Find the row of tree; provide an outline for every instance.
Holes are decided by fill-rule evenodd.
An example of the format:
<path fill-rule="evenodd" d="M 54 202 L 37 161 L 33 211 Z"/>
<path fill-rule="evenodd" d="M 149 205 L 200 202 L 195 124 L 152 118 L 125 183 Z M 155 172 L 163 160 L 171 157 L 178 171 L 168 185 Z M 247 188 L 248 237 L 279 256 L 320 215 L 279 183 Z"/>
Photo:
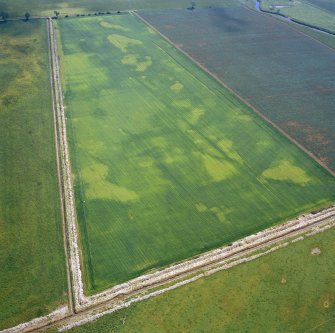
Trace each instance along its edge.
<path fill-rule="evenodd" d="M 0 18 L 4 21 L 6 22 L 9 18 L 9 14 L 7 12 L 1 11 L 0 14 Z M 28 21 L 30 17 L 30 13 L 28 12 L 27 11 L 24 15 L 25 19 Z"/>

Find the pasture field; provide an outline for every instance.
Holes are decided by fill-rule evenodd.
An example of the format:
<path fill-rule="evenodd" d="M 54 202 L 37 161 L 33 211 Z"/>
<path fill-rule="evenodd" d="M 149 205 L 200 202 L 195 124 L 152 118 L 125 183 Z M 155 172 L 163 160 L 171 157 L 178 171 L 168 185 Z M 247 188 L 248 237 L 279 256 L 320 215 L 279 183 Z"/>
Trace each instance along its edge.
<path fill-rule="evenodd" d="M 54 310 L 59 305 L 67 302 L 66 270 L 64 256 L 62 229 L 58 189 L 52 106 L 51 102 L 46 24 L 43 20 L 31 22 L 9 22 L 0 25 L 0 197 L 0 330 L 48 313 Z"/>
<path fill-rule="evenodd" d="M 0 11 L 6 11 L 12 16 L 23 16 L 27 11 L 34 15 L 45 15 L 49 16 L 54 14 L 54 10 L 58 10 L 63 15 L 68 14 L 72 15 L 86 13 L 104 11 L 109 11 L 141 9 L 155 9 L 178 8 L 189 8 L 191 1 L 187 0 L 28 0 L 0 0 Z M 205 7 L 232 6 L 240 6 L 240 0 L 198 0 L 196 3 L 197 8 Z"/>
<path fill-rule="evenodd" d="M 64 79 L 65 100 L 69 131 L 77 210 L 83 253 L 86 292 L 93 293 L 139 275 L 149 270 L 175 262 L 227 243 L 290 218 L 302 212 L 329 205 L 335 198 L 335 179 L 314 161 L 252 112 L 249 108 L 133 15 L 121 15 L 101 18 L 62 19 L 57 22 L 62 52 L 61 62 Z"/>
<path fill-rule="evenodd" d="M 303 1 L 307 1 L 312 4 L 319 7 L 324 9 L 334 14 L 335 14 L 335 2 L 332 0 L 305 0 Z"/>
<path fill-rule="evenodd" d="M 289 6 L 286 8 L 277 8 L 273 10 L 275 11 L 279 10 L 279 12 L 285 15 L 316 26 L 328 29 L 331 31 L 335 32 L 335 1 L 322 1 L 318 0 L 314 1 L 302 0 L 293 2 L 289 0 L 262 0 L 261 5 L 263 9 L 271 11 L 271 6 Z"/>
<path fill-rule="evenodd" d="M 135 332 L 139 333 L 154 332 L 272 332 L 281 333 L 296 332 L 330 333 L 335 327 L 335 282 L 333 278 L 335 271 L 334 255 L 335 249 L 335 228 L 324 232 L 250 262 L 236 266 L 226 271 L 222 271 L 151 299 L 135 304 L 84 326 L 72 329 L 69 333 L 86 333 Z M 322 252 L 318 255 L 311 254 L 312 250 L 318 248 Z"/>
<path fill-rule="evenodd" d="M 288 24 L 269 16 L 242 8 L 223 8 L 221 9 L 177 10 L 154 12 L 140 12 L 140 14 L 160 31 L 233 89 L 241 96 L 331 168 L 335 171 L 335 126 L 333 114 L 335 102 L 335 50 L 303 34 Z"/>

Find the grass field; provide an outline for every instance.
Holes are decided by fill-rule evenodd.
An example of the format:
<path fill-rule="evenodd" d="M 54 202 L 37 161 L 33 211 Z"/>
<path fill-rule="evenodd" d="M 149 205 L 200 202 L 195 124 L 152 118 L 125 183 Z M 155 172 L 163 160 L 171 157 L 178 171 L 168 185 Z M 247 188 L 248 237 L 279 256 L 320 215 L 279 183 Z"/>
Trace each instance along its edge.
<path fill-rule="evenodd" d="M 0 13 L 2 10 L 7 12 L 12 16 L 23 16 L 27 11 L 34 15 L 47 15 L 49 16 L 54 14 L 54 10 L 58 10 L 62 15 L 69 14 L 78 14 L 91 12 L 124 10 L 141 9 L 153 9 L 176 8 L 188 8 L 191 4 L 191 0 L 29 0 L 0 0 Z M 240 4 L 240 0 L 198 0 L 196 3 L 197 8 L 215 6 L 237 6 Z"/>
<path fill-rule="evenodd" d="M 333 115 L 335 100 L 334 88 L 335 84 L 335 51 L 296 30 L 288 24 L 279 21 L 271 17 L 242 8 L 226 8 L 224 9 L 200 9 L 195 11 L 177 10 L 154 12 L 141 12 L 141 16 L 148 20 L 160 31 L 224 81 L 261 112 L 318 157 L 335 171 L 335 126 Z M 197 32 L 193 33 L 196 26 Z"/>
<path fill-rule="evenodd" d="M 103 18 L 64 19 L 58 22 L 63 52 L 61 60 L 65 77 L 65 97 L 75 183 L 77 213 L 80 226 L 84 257 L 86 286 L 89 293 L 108 287 L 154 268 L 183 259 L 239 238 L 306 211 L 328 204 L 335 199 L 334 185 L 335 180 L 312 160 L 257 117 L 250 110 L 134 16 L 123 15 Z"/>
<path fill-rule="evenodd" d="M 332 0 L 305 0 L 303 1 L 307 1 L 312 4 L 319 7 L 324 9 L 334 14 L 335 14 L 335 2 Z"/>
<path fill-rule="evenodd" d="M 280 10 L 279 12 L 288 16 L 313 25 L 331 30 L 331 31 L 335 32 L 335 2 L 326 0 L 326 1 L 315 0 L 315 1 L 302 0 L 293 2 L 289 0 L 262 0 L 262 8 L 270 11 L 272 6 L 289 6 L 286 8 L 275 8 L 274 11 Z"/>
<path fill-rule="evenodd" d="M 51 103 L 48 58 L 48 50 L 45 21 L 33 22 L 9 22 L 0 25 L 0 131 L 1 135 L 0 152 L 0 299 L 0 330 L 5 328 L 50 312 L 61 303 L 66 303 L 66 275 L 57 179 L 56 160 L 54 141 L 53 115 Z"/>
<path fill-rule="evenodd" d="M 84 326 L 73 329 L 68 332 L 79 333 L 94 332 L 98 333 L 147 332 L 258 332 L 272 332 L 281 333 L 291 332 L 300 333 L 304 332 L 323 333 L 328 333 L 333 331 L 335 324 L 335 283 L 333 277 L 335 273 L 334 255 L 335 251 L 335 233 L 333 229 L 291 245 L 259 259 L 215 274 L 151 299 L 136 304 Z M 322 251 L 319 255 L 312 255 L 311 250 L 318 248 Z"/>

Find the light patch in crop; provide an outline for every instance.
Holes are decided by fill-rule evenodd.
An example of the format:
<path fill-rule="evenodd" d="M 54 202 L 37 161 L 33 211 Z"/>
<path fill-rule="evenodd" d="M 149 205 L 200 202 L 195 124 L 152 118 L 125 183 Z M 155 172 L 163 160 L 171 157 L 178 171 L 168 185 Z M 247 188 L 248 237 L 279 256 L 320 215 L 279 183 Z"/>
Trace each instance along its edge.
<path fill-rule="evenodd" d="M 224 222 L 226 220 L 225 215 L 223 211 L 223 210 L 218 207 L 213 207 L 209 210 L 213 213 L 214 213 L 220 222 Z"/>
<path fill-rule="evenodd" d="M 178 80 L 177 82 L 170 86 L 170 89 L 176 93 L 179 93 L 183 88 L 183 84 L 181 84 Z"/>
<path fill-rule="evenodd" d="M 287 160 L 283 160 L 275 165 L 265 170 L 262 174 L 263 177 L 267 179 L 278 180 L 284 180 L 291 181 L 294 183 L 302 185 L 310 182 L 312 180 L 305 171 L 301 168 L 296 166 Z"/>
<path fill-rule="evenodd" d="M 239 119 L 237 120 L 244 121 L 252 121 L 253 118 L 250 116 L 242 113 L 240 114 L 239 114 L 237 118 Z"/>
<path fill-rule="evenodd" d="M 200 202 L 201 203 L 196 203 L 196 205 L 195 206 L 197 211 L 201 213 L 208 211 L 208 209 L 206 205 Z"/>
<path fill-rule="evenodd" d="M 189 108 L 191 107 L 191 103 L 190 99 L 184 99 L 180 100 L 176 100 L 172 102 L 173 106 L 174 106 L 182 108 Z"/>
<path fill-rule="evenodd" d="M 84 169 L 81 174 L 82 180 L 87 186 L 85 193 L 87 199 L 101 199 L 112 200 L 120 202 L 129 202 L 138 199 L 138 195 L 133 191 L 117 184 L 114 184 L 105 179 L 108 173 L 108 167 L 103 164 L 96 163 L 91 166 Z"/>
<path fill-rule="evenodd" d="M 236 170 L 232 163 L 214 158 L 211 156 L 203 153 L 202 157 L 204 165 L 208 173 L 213 180 L 213 181 L 218 182 L 228 178 L 235 174 Z"/>
<path fill-rule="evenodd" d="M 231 159 L 236 161 L 240 163 L 243 163 L 243 160 L 239 154 L 237 153 L 232 149 L 233 143 L 231 140 L 227 139 L 221 139 L 218 143 L 219 148 Z"/>
<path fill-rule="evenodd" d="M 205 113 L 205 112 L 204 108 L 198 107 L 197 107 L 193 109 L 192 110 L 188 117 L 188 121 L 193 125 L 197 124 L 200 119 Z"/>
<path fill-rule="evenodd" d="M 128 54 L 123 57 L 121 61 L 123 63 L 122 64 L 135 66 L 136 67 L 135 70 L 139 72 L 142 72 L 152 65 L 152 60 L 150 56 L 145 56 L 143 61 L 141 61 L 139 60 L 139 56 L 135 54 Z"/>
<path fill-rule="evenodd" d="M 156 34 L 154 30 L 149 27 L 146 27 L 148 32 L 151 34 Z"/>
<path fill-rule="evenodd" d="M 165 154 L 164 158 L 164 162 L 168 164 L 179 162 L 187 161 L 187 157 L 185 154 L 184 150 L 183 150 L 179 148 L 173 148 L 173 149 Z"/>
<path fill-rule="evenodd" d="M 115 29 L 117 30 L 126 31 L 124 32 L 129 31 L 129 29 L 123 26 L 116 24 L 112 24 L 105 21 L 101 21 L 103 22 L 100 22 L 100 25 L 105 28 Z"/>
<path fill-rule="evenodd" d="M 135 39 L 129 38 L 125 36 L 116 34 L 112 34 L 108 36 L 108 38 L 109 42 L 122 51 L 122 52 L 127 53 L 130 46 L 138 46 L 143 44 L 142 41 Z"/>

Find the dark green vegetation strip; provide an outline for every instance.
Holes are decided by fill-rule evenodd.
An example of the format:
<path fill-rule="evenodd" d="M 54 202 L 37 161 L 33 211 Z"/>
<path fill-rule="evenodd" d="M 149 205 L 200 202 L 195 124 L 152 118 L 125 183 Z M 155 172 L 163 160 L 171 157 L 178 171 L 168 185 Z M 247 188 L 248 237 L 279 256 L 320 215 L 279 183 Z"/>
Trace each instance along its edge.
<path fill-rule="evenodd" d="M 0 0 L 0 11 L 6 11 L 12 16 L 23 16 L 27 11 L 34 15 L 54 15 L 55 10 L 59 11 L 61 15 L 70 14 L 79 14 L 91 12 L 111 11 L 141 9 L 156 9 L 179 8 L 187 8 L 191 6 L 191 0 L 70 0 L 4 0 Z M 196 8 L 204 7 L 231 6 L 238 6 L 241 2 L 238 0 L 196 0 Z"/>
<path fill-rule="evenodd" d="M 157 267 L 183 259 L 229 242 L 292 217 L 301 212 L 328 205 L 335 197 L 334 187 L 335 181 L 326 171 L 269 126 L 236 98 L 134 16 L 124 15 L 102 18 L 65 19 L 58 21 L 63 52 L 61 59 L 65 78 L 65 98 L 75 182 L 76 202 L 83 246 L 87 292 L 93 292 L 123 281 Z"/>
<path fill-rule="evenodd" d="M 62 229 L 58 190 L 53 118 L 50 90 L 46 23 L 41 21 L 33 22 L 8 22 L 0 26 L 0 166 L 0 329 L 18 324 L 54 310 L 61 303 L 66 303 L 66 274 L 64 256 Z"/>
<path fill-rule="evenodd" d="M 240 8 L 213 9 L 192 11 L 182 10 L 142 13 L 140 14 L 160 31 L 221 79 L 270 119 L 335 171 L 335 127 L 333 119 L 333 113 L 335 102 L 335 51 L 302 34 L 288 25 L 268 16 Z"/>
<path fill-rule="evenodd" d="M 128 308 L 102 318 L 97 321 L 69 331 L 75 333 L 94 332 L 98 333 L 117 332 L 225 332 L 293 332 L 298 333 L 302 332 L 325 333 L 332 332 L 335 325 L 335 281 L 332 277 L 335 273 L 334 255 L 335 251 L 335 233 L 333 229 L 291 245 L 259 259 L 216 274 L 143 302 L 138 303 Z M 318 249 L 322 252 L 317 255 L 310 254 L 314 249 Z"/>

